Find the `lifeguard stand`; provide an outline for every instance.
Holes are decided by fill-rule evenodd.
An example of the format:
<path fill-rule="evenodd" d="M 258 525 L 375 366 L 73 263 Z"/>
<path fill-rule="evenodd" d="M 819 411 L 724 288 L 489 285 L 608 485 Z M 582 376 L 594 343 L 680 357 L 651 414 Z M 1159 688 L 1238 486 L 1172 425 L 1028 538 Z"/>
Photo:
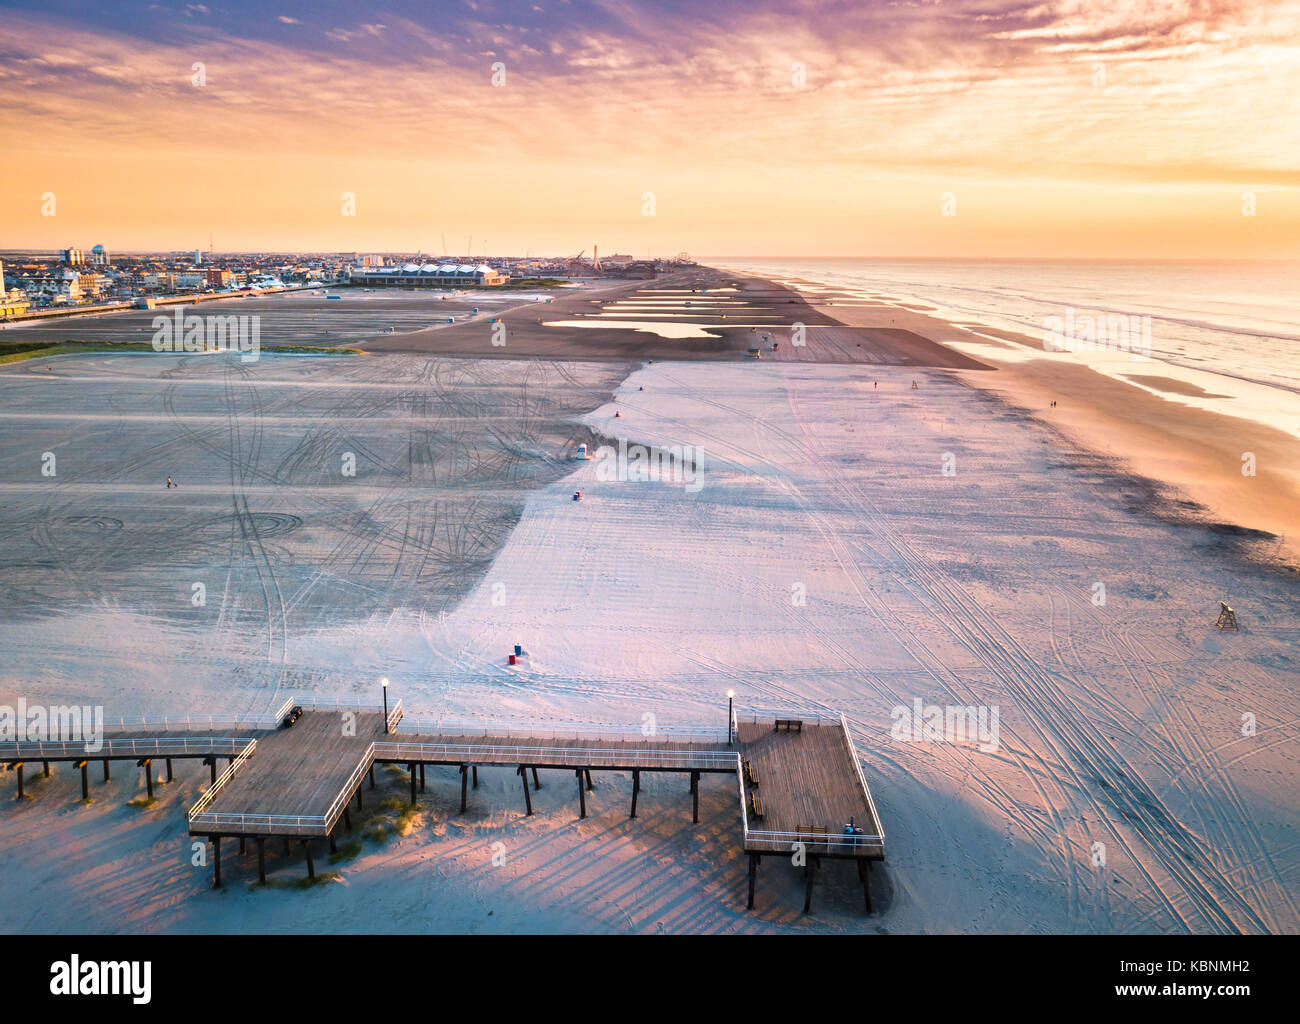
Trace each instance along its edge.
<path fill-rule="evenodd" d="M 1220 601 L 1221 610 L 1217 623 L 1218 628 L 1225 629 L 1239 630 L 1239 629 L 1234 611 L 1226 602 Z"/>

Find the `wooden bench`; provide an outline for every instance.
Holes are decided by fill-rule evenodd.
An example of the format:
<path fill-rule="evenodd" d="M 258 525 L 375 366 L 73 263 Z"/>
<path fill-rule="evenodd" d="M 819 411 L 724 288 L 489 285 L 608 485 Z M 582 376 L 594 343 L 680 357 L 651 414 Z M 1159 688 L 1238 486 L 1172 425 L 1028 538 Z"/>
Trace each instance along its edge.
<path fill-rule="evenodd" d="M 803 720 L 793 719 L 775 719 L 774 731 L 779 732 L 784 728 L 788 733 L 793 731 L 802 732 Z"/>
<path fill-rule="evenodd" d="M 751 785 L 755 787 L 759 786 L 759 781 L 751 763 L 748 759 L 742 759 L 743 774 L 746 781 Z"/>
<path fill-rule="evenodd" d="M 763 820 L 764 816 L 764 811 L 762 803 L 758 793 L 753 790 L 749 790 L 748 793 L 749 804 L 751 817 L 759 821 Z"/>

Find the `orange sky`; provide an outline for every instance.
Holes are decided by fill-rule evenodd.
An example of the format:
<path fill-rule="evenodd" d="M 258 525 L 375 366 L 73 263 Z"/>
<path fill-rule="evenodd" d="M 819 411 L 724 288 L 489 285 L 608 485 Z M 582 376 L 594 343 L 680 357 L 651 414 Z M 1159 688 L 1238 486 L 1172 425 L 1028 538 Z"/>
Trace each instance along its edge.
<path fill-rule="evenodd" d="M 91 25 L 75 5 L 6 10 L 0 58 L 2 248 L 108 245 L 111 250 L 207 248 L 210 231 L 218 249 L 441 250 L 462 254 L 472 233 L 475 253 L 571 253 L 599 242 L 602 252 L 713 255 L 1160 257 L 1300 257 L 1300 3 L 1046 3 L 1030 8 L 988 3 L 727 6 L 617 3 L 453 4 L 437 15 L 351 8 L 325 16 L 256 7 L 217 14 L 200 4 L 129 8 Z M 42 194 L 54 193 L 56 216 L 42 216 Z M 355 194 L 356 216 L 343 215 L 343 193 Z M 505 84 L 491 84 L 497 61 L 505 65 Z M 643 215 L 644 193 L 654 193 L 654 216 Z M 196 60 L 204 64 L 204 84 L 192 84 Z"/>

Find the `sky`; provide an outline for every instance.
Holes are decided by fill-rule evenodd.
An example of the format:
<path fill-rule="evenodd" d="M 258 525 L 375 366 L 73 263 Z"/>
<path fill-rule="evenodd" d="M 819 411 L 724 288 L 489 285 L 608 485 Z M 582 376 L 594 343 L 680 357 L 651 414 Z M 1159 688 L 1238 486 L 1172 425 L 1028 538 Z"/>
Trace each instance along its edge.
<path fill-rule="evenodd" d="M 147 250 L 245 250 L 574 255 L 581 249 L 637 255 L 1072 258 L 1300 258 L 1300 1 L 983 0 L 817 3 L 794 0 L 565 0 L 396 3 L 4 3 L 0 3 L 0 248 Z"/>

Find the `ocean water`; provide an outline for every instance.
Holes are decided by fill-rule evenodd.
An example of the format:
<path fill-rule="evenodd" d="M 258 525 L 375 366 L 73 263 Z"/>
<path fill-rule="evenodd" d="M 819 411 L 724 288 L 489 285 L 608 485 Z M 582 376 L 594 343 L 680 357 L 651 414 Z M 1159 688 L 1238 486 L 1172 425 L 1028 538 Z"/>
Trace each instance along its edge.
<path fill-rule="evenodd" d="M 1230 395 L 1231 400 L 1184 401 L 1219 411 L 1268 422 L 1300 435 L 1300 261 L 1241 261 L 1225 262 L 986 260 L 763 259 L 734 257 L 707 261 L 775 277 L 799 277 L 833 286 L 865 290 L 900 300 L 937 307 L 932 315 L 953 322 L 976 323 L 1042 338 L 1049 316 L 1117 314 L 1150 318 L 1151 359 L 1142 364 L 1142 374 L 1165 374 L 1195 383 L 1211 393 Z"/>

